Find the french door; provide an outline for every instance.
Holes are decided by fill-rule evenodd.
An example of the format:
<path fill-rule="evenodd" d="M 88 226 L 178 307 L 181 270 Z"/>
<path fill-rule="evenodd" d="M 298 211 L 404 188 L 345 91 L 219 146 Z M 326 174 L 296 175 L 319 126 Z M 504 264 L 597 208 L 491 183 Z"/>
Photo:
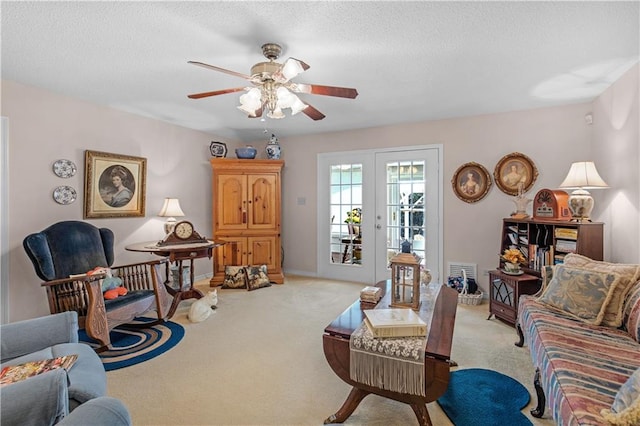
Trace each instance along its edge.
<path fill-rule="evenodd" d="M 320 154 L 318 158 L 318 274 L 322 277 L 371 283 L 390 278 L 389 259 L 400 251 L 401 244 L 406 241 L 410 243 L 414 252 L 420 256 L 425 267 L 430 269 L 434 280 L 439 280 L 441 275 L 443 246 L 442 235 L 442 148 L 439 144 L 431 146 Z"/>

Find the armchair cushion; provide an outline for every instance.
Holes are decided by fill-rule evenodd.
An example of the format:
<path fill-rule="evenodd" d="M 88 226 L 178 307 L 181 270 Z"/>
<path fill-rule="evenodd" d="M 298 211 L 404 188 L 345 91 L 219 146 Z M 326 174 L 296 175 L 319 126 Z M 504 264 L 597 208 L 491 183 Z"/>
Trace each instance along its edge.
<path fill-rule="evenodd" d="M 69 401 L 66 406 L 71 410 L 90 399 L 106 395 L 106 374 L 101 361 L 94 351 L 88 344 L 78 343 L 78 334 L 77 313 L 72 311 L 3 325 L 0 328 L 2 339 L 2 367 L 9 365 L 15 365 L 31 361 L 37 361 L 66 355 L 77 354 L 78 358 L 72 368 L 65 375 L 65 399 Z M 13 400 L 7 399 L 3 389 L 14 387 L 18 383 L 2 387 L 3 412 L 9 400 L 13 405 Z M 19 383 L 35 383 L 37 388 L 37 382 L 31 382 L 31 378 Z M 41 391 L 35 391 L 36 395 Z"/>
<path fill-rule="evenodd" d="M 0 412 L 0 423 L 4 426 L 32 426 L 54 425 L 69 412 L 67 388 L 67 375 L 65 369 L 56 369 L 0 388 L 0 395 L 2 402 L 2 408 Z"/>
<path fill-rule="evenodd" d="M 76 312 L 69 311 L 53 315 L 6 324 L 2 325 L 2 338 L 0 341 L 0 362 L 5 362 L 49 347 L 57 344 L 78 342 L 78 317 Z"/>
<path fill-rule="evenodd" d="M 74 274 L 86 273 L 98 266 L 109 267 L 114 263 L 114 235 L 112 231 L 106 228 L 98 228 L 89 223 L 80 221 L 63 221 L 53 225 L 40 232 L 28 235 L 23 241 L 24 248 L 32 262 L 39 278 L 48 281 L 67 277 Z M 82 252 L 83 256 L 78 256 L 77 252 Z"/>
<path fill-rule="evenodd" d="M 129 412 L 122 402 L 117 399 L 109 397 L 100 397 L 87 402 L 76 409 L 61 421 L 58 425 L 71 426 L 84 426 L 88 425 L 95 426 L 128 426 L 132 424 L 131 418 Z"/>

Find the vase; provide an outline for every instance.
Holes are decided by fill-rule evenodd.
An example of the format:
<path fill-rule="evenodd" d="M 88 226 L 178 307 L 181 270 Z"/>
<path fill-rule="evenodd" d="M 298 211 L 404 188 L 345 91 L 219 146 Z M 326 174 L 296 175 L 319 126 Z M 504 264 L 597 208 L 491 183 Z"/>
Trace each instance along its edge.
<path fill-rule="evenodd" d="M 275 160 L 280 159 L 281 155 L 281 148 L 278 142 L 277 136 L 276 138 L 274 134 L 272 134 L 270 139 L 266 147 L 266 152 L 268 159 L 273 159 Z"/>
<path fill-rule="evenodd" d="M 506 262 L 504 266 L 506 272 L 515 273 L 519 272 L 520 270 L 520 265 L 517 263 Z"/>

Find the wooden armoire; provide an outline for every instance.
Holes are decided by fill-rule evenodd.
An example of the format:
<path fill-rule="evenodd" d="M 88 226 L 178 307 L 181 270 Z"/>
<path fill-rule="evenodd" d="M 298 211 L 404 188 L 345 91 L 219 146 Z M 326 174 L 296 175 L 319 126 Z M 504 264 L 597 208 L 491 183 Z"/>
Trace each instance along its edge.
<path fill-rule="evenodd" d="M 284 164 L 283 160 L 269 160 L 212 158 L 210 162 L 212 167 L 213 213 L 213 240 L 225 242 L 223 246 L 216 248 L 214 255 L 214 274 L 210 282 L 211 287 L 219 285 L 224 281 L 225 267 L 229 265 L 241 266 L 248 265 L 267 265 L 270 281 L 277 283 L 284 283 L 281 261 L 281 172 Z"/>

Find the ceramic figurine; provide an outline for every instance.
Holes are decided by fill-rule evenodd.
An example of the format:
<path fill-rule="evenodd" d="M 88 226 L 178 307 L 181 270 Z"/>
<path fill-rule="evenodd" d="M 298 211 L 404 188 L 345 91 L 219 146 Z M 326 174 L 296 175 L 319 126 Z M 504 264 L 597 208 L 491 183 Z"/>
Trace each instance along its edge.
<path fill-rule="evenodd" d="M 266 153 L 268 158 L 270 159 L 274 159 L 275 160 L 280 159 L 281 155 L 281 148 L 278 142 L 277 138 L 273 133 L 266 147 Z"/>
<path fill-rule="evenodd" d="M 216 309 L 218 301 L 217 294 L 217 289 L 213 289 L 215 290 L 210 291 L 203 297 L 193 302 L 190 308 L 188 316 L 189 320 L 194 323 L 203 321 L 208 318 L 211 314 L 213 309 Z"/>

